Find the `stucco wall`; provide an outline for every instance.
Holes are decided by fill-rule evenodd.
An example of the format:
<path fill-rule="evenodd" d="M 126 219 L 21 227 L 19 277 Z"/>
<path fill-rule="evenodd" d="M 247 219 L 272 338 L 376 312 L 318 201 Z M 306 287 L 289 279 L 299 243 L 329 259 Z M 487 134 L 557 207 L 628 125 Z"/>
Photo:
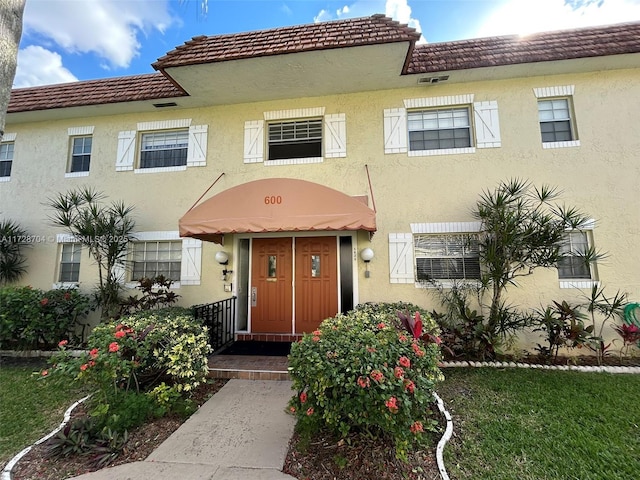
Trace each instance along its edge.
<path fill-rule="evenodd" d="M 640 301 L 640 252 L 636 245 L 640 227 L 640 161 L 640 137 L 637 133 L 640 79 L 637 69 L 476 83 L 442 84 L 405 89 L 194 109 L 160 110 L 151 114 L 100 116 L 25 124 L 12 124 L 9 116 L 6 132 L 17 133 L 11 181 L 0 183 L 0 216 L 17 220 L 33 235 L 45 237 L 28 251 L 29 271 L 21 283 L 48 289 L 55 281 L 59 258 L 58 245 L 51 239 L 61 230 L 51 227 L 46 217 L 52 213 L 47 200 L 58 192 L 85 185 L 105 192 L 109 198 L 134 205 L 137 231 L 177 231 L 177 221 L 221 173 L 225 173 L 208 195 L 248 181 L 268 177 L 293 177 L 320 183 L 352 195 L 367 194 L 375 200 L 378 230 L 369 243 L 368 235 L 359 234 L 357 251 L 369 245 L 376 253 L 369 267 L 371 278 L 364 278 L 364 264 L 358 261 L 358 301 L 410 301 L 435 308 L 434 296 L 413 284 L 391 284 L 389 280 L 388 233 L 411 233 L 410 223 L 472 221 L 471 212 L 481 190 L 493 188 L 499 181 L 517 177 L 561 187 L 565 201 L 584 210 L 597 223 L 592 235 L 597 248 L 608 253 L 608 258 L 597 265 L 597 278 L 612 296 L 617 290 L 628 292 L 632 301 Z M 410 157 L 405 154 L 384 154 L 383 109 L 403 107 L 403 99 L 474 94 L 474 101 L 498 101 L 502 147 L 478 149 L 472 154 Z M 347 158 L 332 158 L 318 164 L 283 166 L 243 163 L 244 121 L 262 119 L 265 111 L 324 106 L 326 114 L 346 113 Z M 208 125 L 207 167 L 191 167 L 185 171 L 141 174 L 115 171 L 118 131 L 135 130 L 138 122 L 190 118 L 192 125 Z M 542 149 L 536 99 L 532 88 L 574 84 L 573 104 L 580 147 Z M 574 289 L 560 289 L 556 270 L 539 271 L 508 291 L 510 302 L 525 307 L 538 307 L 553 300 L 576 300 L 582 293 Z M 201 286 L 183 286 L 177 291 L 186 305 L 226 298 L 218 267 L 213 258 L 220 245 L 203 244 Z M 82 178 L 65 178 L 69 146 L 68 127 L 94 126 L 90 176 Z M 90 289 L 96 282 L 96 269 L 84 252 L 80 275 L 81 288 Z M 233 236 L 227 236 L 224 249 L 233 251 Z M 369 170 L 372 188 L 370 193 L 365 164 Z"/>

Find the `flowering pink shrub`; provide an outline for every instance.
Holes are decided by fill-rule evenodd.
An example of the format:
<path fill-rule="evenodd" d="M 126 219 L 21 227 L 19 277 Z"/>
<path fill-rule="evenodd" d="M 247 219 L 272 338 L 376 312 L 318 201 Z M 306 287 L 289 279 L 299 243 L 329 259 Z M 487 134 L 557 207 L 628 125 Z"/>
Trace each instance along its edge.
<path fill-rule="evenodd" d="M 405 458 L 410 447 L 428 442 L 430 437 L 424 433 L 434 429 L 436 423 L 431 416 L 434 386 L 443 378 L 438 366 L 440 351 L 435 342 L 426 342 L 405 331 L 397 315 L 398 305 L 362 305 L 350 313 L 325 320 L 318 330 L 304 336 L 301 341 L 292 345 L 289 361 L 293 385 L 297 393 L 289 402 L 289 411 L 296 415 L 301 431 L 314 431 L 325 428 L 343 437 L 359 433 L 385 438 L 393 445 L 399 458 Z M 426 312 L 421 312 L 420 334 L 427 333 L 436 338 L 439 332 L 435 323 Z"/>

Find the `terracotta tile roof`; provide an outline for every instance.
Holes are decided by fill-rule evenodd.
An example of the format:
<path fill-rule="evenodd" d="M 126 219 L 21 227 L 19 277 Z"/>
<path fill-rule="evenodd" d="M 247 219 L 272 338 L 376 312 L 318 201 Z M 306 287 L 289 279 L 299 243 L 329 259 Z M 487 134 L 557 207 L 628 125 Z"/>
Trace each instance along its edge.
<path fill-rule="evenodd" d="M 380 14 L 367 17 L 285 27 L 266 30 L 211 36 L 198 36 L 164 55 L 151 65 L 156 69 L 161 70 L 170 67 L 227 61 L 255 57 L 357 46 L 401 42 L 416 42 L 421 35 L 414 29 Z"/>
<path fill-rule="evenodd" d="M 173 98 L 187 95 L 183 91 L 174 86 L 165 76 L 159 73 L 148 74 L 69 83 L 17 89 L 12 90 L 10 101 L 8 108 L 8 113 L 12 113 L 73 107 L 169 98 Z"/>
<path fill-rule="evenodd" d="M 606 26 L 538 33 L 521 37 L 515 35 L 419 45 L 415 47 L 406 73 L 410 74 L 440 72 L 476 68 L 602 56 L 640 52 L 640 21 Z"/>

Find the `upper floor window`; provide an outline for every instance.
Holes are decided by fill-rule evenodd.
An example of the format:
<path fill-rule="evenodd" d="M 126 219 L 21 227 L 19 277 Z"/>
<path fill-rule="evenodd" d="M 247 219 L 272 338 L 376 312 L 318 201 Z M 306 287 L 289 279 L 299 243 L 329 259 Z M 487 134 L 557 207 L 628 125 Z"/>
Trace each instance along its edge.
<path fill-rule="evenodd" d="M 144 278 L 154 278 L 161 275 L 176 282 L 180 282 L 181 276 L 182 248 L 182 241 L 155 241 L 133 242 L 132 257 L 133 266 L 132 275 L 132 280 L 138 280 Z"/>
<path fill-rule="evenodd" d="M 76 283 L 79 281 L 79 277 L 81 254 L 81 243 L 62 243 L 62 249 L 59 273 L 59 282 L 64 283 Z"/>
<path fill-rule="evenodd" d="M 182 166 L 187 165 L 188 137 L 188 129 L 182 130 L 142 133 L 141 145 L 140 168 L 156 168 Z"/>
<path fill-rule="evenodd" d="M 12 164 L 14 155 L 14 142 L 4 142 L 0 144 L 0 177 L 11 177 Z"/>
<path fill-rule="evenodd" d="M 569 101 L 566 97 L 553 99 L 538 100 L 538 107 L 540 128 L 543 143 L 558 142 L 565 142 L 574 140 Z"/>
<path fill-rule="evenodd" d="M 584 254 L 588 252 L 589 246 L 587 232 L 577 231 L 565 232 L 562 246 L 560 251 L 565 255 L 557 264 L 559 279 L 592 279 L 590 265 L 585 261 Z"/>
<path fill-rule="evenodd" d="M 441 280 L 467 280 L 480 278 L 480 269 L 478 239 L 477 234 L 468 234 L 453 233 L 449 234 L 422 234 L 414 235 L 414 252 L 416 264 L 416 279 L 420 281 Z"/>
<path fill-rule="evenodd" d="M 415 151 L 460 148 L 472 147 L 471 126 L 469 108 L 464 108 L 452 108 L 432 110 L 412 111 L 408 112 L 409 151 Z"/>
<path fill-rule="evenodd" d="M 245 121 L 244 140 L 244 163 L 264 163 L 270 165 L 284 165 L 318 163 L 323 162 L 327 158 L 347 157 L 346 132 L 346 117 L 344 113 L 325 114 L 325 107 L 315 107 L 297 109 L 263 112 L 264 119 Z"/>
<path fill-rule="evenodd" d="M 501 146 L 498 106 L 496 101 L 486 101 L 474 102 L 474 94 L 439 97 L 413 98 L 404 100 L 404 108 L 384 109 L 383 125 L 385 154 L 408 153 L 409 156 L 420 156 L 475 153 L 475 148 L 496 148 Z"/>
<path fill-rule="evenodd" d="M 185 170 L 191 167 L 206 166 L 206 162 L 208 146 L 208 125 L 191 125 L 191 119 L 177 119 L 146 122 L 137 123 L 137 130 L 120 131 L 118 135 L 118 145 L 116 161 L 116 171 L 133 171 L 137 173 L 150 173 Z"/>
<path fill-rule="evenodd" d="M 572 99 L 575 91 L 575 85 L 564 85 L 562 86 L 539 87 L 533 89 L 535 97 L 537 98 L 538 112 L 538 119 L 541 133 L 542 145 L 543 149 L 549 149 L 571 147 L 576 147 L 580 146 L 577 131 L 572 103 Z"/>
<path fill-rule="evenodd" d="M 70 166 L 69 171 L 70 173 L 83 172 L 89 172 L 92 146 L 92 136 L 84 136 L 82 137 L 72 137 Z"/>
<path fill-rule="evenodd" d="M 321 119 L 311 119 L 307 120 L 302 120 L 271 123 L 268 126 L 268 160 L 274 160 L 296 158 L 305 158 L 322 157 L 322 140 L 323 132 Z"/>

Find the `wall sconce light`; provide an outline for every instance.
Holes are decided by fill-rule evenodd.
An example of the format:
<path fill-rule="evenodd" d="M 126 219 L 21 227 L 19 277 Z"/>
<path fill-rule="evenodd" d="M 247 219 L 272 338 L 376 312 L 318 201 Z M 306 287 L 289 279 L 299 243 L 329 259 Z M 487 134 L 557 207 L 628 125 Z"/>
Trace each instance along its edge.
<path fill-rule="evenodd" d="M 371 261 L 374 256 L 374 251 L 370 248 L 366 248 L 362 250 L 360 254 L 361 258 L 365 263 L 365 278 L 369 278 L 370 277 L 370 273 L 368 269 L 369 262 Z"/>
<path fill-rule="evenodd" d="M 223 251 L 220 251 L 216 252 L 215 257 L 216 262 L 225 267 L 222 272 L 222 281 L 226 281 L 227 279 L 227 275 L 233 273 L 233 271 L 232 270 L 228 270 L 226 267 L 227 266 L 229 261 L 229 257 L 227 253 Z"/>

